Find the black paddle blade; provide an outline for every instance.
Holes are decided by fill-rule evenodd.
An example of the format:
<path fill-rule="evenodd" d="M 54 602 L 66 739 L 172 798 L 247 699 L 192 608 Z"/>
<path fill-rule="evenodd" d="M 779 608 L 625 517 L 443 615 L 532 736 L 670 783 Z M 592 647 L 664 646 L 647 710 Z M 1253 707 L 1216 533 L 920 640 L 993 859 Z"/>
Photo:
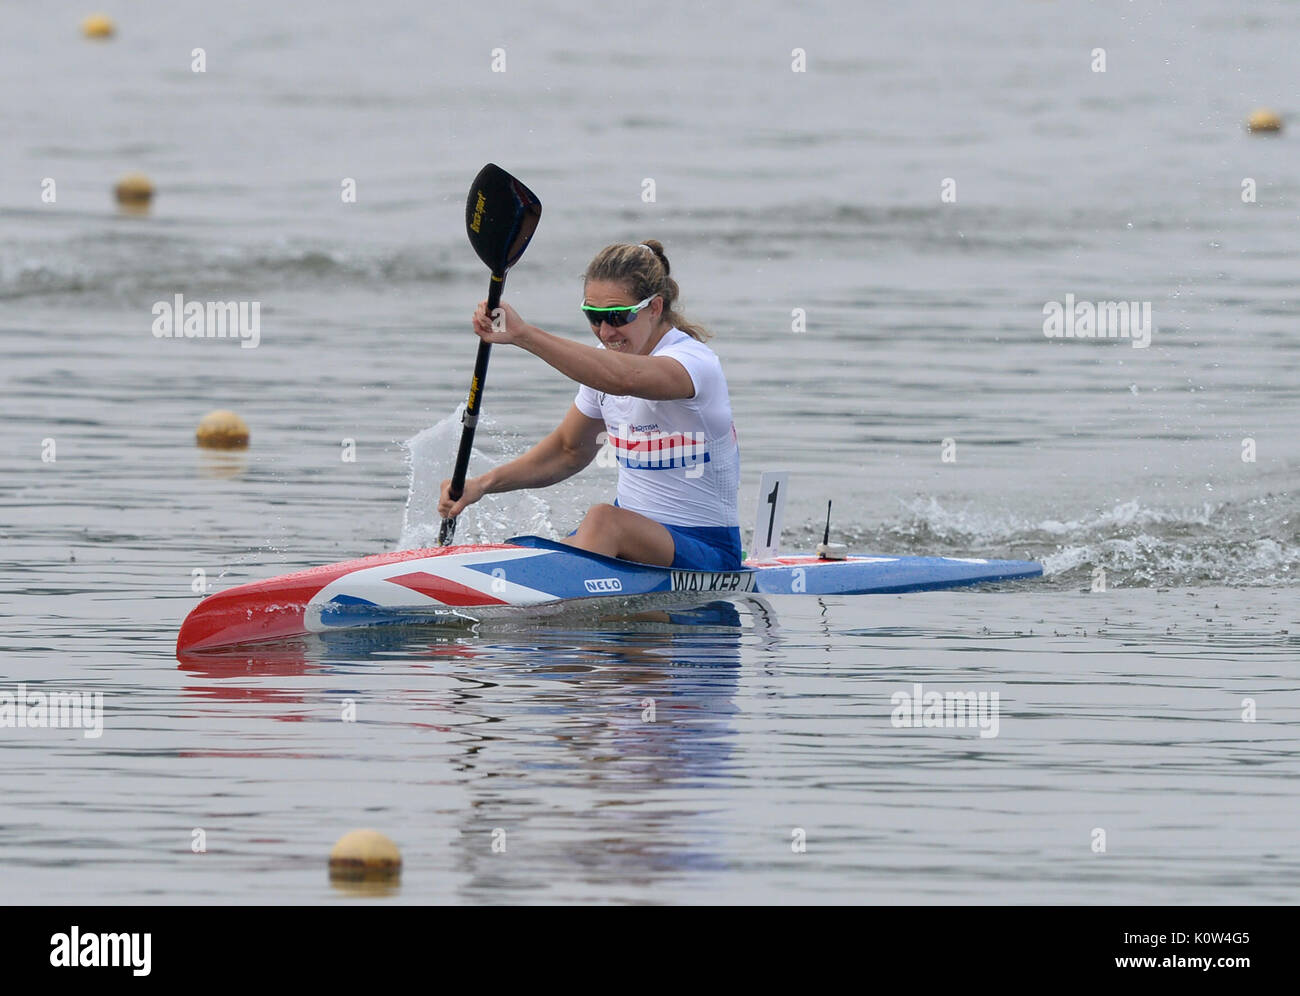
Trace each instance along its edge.
<path fill-rule="evenodd" d="M 487 164 L 479 173 L 473 183 L 467 200 L 466 221 L 468 236 L 477 254 L 496 276 L 502 276 L 523 254 L 538 224 L 541 213 L 541 203 L 537 196 L 519 181 L 494 164 Z"/>

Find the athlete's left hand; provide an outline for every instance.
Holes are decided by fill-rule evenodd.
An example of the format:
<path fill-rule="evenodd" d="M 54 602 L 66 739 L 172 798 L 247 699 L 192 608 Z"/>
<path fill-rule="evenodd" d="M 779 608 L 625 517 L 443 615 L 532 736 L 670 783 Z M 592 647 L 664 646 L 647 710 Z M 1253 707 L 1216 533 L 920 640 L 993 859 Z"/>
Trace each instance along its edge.
<path fill-rule="evenodd" d="M 476 334 L 484 341 L 495 344 L 502 343 L 517 343 L 526 333 L 529 327 L 514 309 L 504 301 L 500 303 L 495 317 L 487 315 L 487 301 L 482 301 L 472 317 L 472 327 Z"/>

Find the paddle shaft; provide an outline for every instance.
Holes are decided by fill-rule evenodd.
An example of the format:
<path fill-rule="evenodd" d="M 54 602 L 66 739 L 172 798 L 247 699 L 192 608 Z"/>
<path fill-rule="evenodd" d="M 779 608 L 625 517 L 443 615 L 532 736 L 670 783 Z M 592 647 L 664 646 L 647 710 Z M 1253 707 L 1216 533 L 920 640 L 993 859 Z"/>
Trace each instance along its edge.
<path fill-rule="evenodd" d="M 462 433 L 448 496 L 454 502 L 462 497 L 474 437 L 478 420 L 490 356 L 491 342 L 480 340 L 472 379 L 462 420 Z M 499 306 L 504 284 L 504 275 L 492 274 L 487 304 L 487 312 L 490 318 Z M 449 545 L 454 537 L 456 517 L 442 519 L 439 536 L 439 546 Z"/>

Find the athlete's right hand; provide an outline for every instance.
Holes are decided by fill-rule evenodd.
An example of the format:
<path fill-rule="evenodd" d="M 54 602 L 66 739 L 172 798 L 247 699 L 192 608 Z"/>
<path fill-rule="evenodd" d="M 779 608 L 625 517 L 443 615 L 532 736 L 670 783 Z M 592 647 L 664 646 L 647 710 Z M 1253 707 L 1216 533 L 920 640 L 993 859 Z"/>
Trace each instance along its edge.
<path fill-rule="evenodd" d="M 451 480 L 447 479 L 442 482 L 440 499 L 438 505 L 438 513 L 443 518 L 457 518 L 465 508 L 481 499 L 485 492 L 482 484 L 479 478 L 466 478 L 461 498 L 453 503 L 450 497 Z"/>

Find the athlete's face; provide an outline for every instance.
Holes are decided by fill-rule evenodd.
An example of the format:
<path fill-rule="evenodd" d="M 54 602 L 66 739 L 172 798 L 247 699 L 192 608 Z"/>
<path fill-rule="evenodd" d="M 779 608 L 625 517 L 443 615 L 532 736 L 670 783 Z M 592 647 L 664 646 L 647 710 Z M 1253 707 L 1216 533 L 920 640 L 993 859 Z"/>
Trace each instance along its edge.
<path fill-rule="evenodd" d="M 607 350 L 644 355 L 648 355 L 656 340 L 663 308 L 663 298 L 655 296 L 648 305 L 640 309 L 633 320 L 619 327 L 615 327 L 606 322 L 591 326 L 593 332 L 602 342 Z M 587 284 L 584 291 L 584 305 L 593 308 L 618 308 L 636 306 L 641 301 L 630 296 L 627 290 L 616 282 L 604 281 L 592 281 Z"/>

